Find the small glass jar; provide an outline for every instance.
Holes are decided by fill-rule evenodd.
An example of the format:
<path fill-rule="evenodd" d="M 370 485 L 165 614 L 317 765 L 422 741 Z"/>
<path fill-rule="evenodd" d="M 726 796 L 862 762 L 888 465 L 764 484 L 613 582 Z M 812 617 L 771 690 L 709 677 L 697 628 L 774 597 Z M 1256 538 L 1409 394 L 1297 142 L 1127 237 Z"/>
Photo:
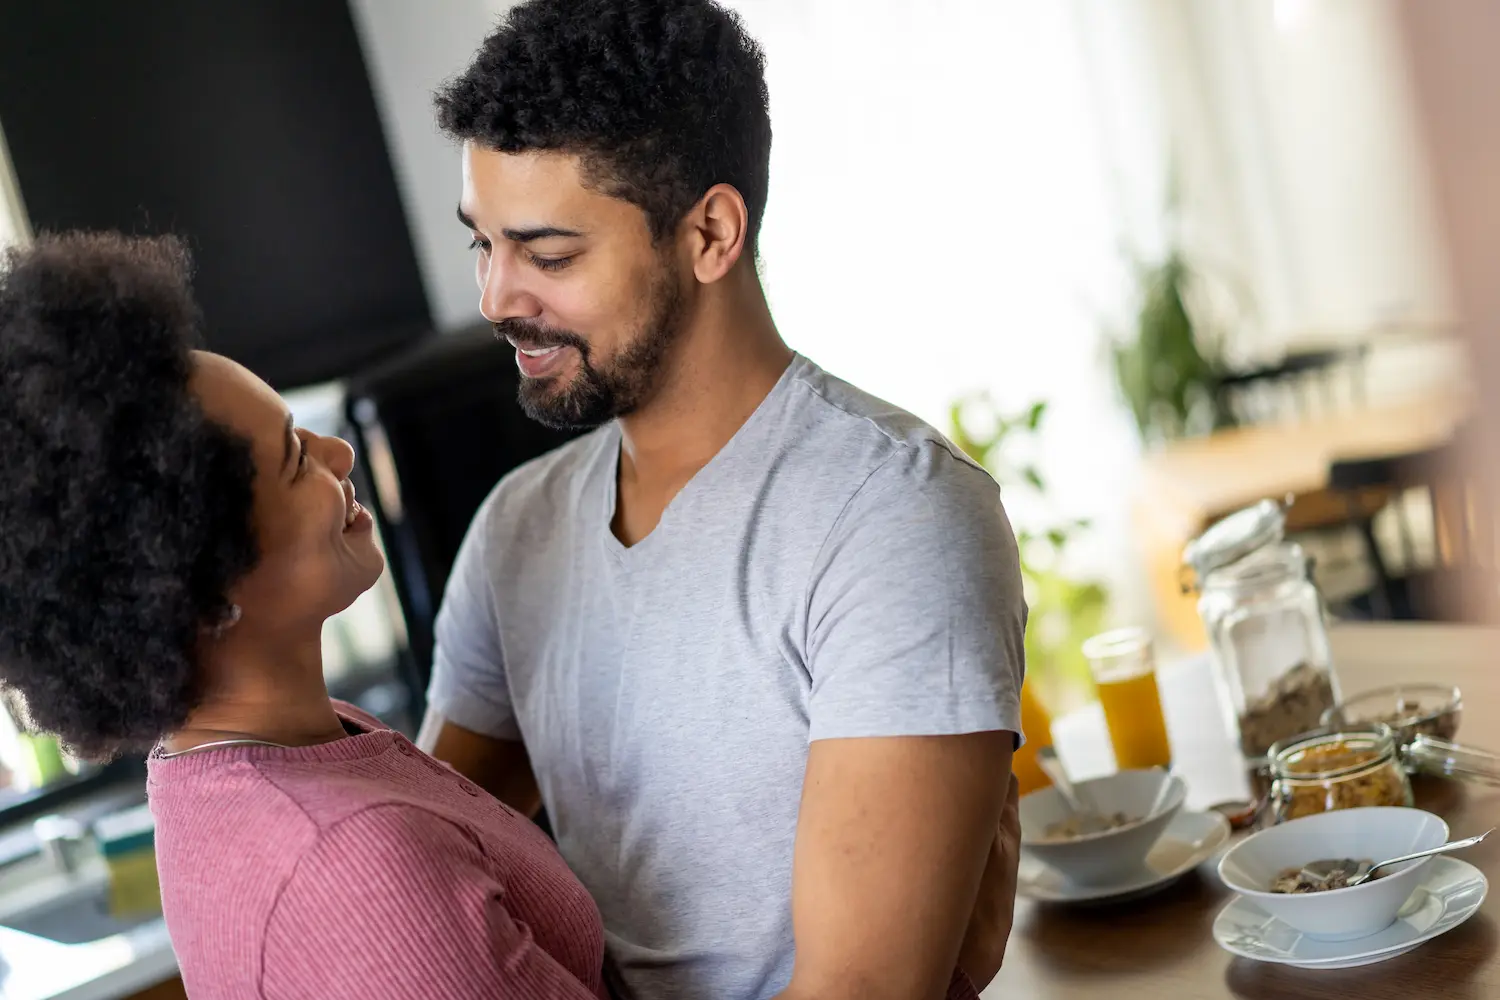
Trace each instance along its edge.
<path fill-rule="evenodd" d="M 1269 754 L 1273 779 L 1270 803 L 1274 822 L 1279 823 L 1315 814 L 1344 809 L 1381 806 L 1409 807 L 1413 805 L 1412 789 L 1390 728 L 1377 722 L 1366 728 L 1344 730 L 1324 728 L 1275 745 Z"/>
<path fill-rule="evenodd" d="M 1416 683 L 1393 685 L 1370 690 L 1351 697 L 1335 706 L 1324 715 L 1321 725 L 1347 727 L 1378 721 L 1391 727 L 1409 774 L 1418 773 L 1418 762 L 1408 754 L 1419 736 L 1425 736 L 1451 747 L 1461 719 L 1463 706 L 1462 692 L 1456 686 Z"/>
<path fill-rule="evenodd" d="M 1252 770 L 1263 766 L 1272 745 L 1320 726 L 1324 714 L 1339 701 L 1322 597 L 1310 577 L 1308 559 L 1299 545 L 1284 541 L 1284 510 L 1272 501 L 1265 501 L 1219 521 L 1188 547 L 1185 558 L 1195 572 L 1200 595 L 1198 610 L 1206 628 L 1231 727 Z"/>

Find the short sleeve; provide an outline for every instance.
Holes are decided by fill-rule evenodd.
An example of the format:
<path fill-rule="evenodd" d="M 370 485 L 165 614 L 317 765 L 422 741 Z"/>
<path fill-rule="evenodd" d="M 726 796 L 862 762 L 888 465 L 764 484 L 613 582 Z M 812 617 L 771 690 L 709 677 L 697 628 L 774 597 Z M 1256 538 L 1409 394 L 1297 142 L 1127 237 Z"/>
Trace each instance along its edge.
<path fill-rule="evenodd" d="M 493 567 L 488 554 L 488 523 L 491 504 L 487 502 L 476 514 L 456 557 L 434 625 L 435 639 L 433 670 L 428 693 L 429 707 L 460 727 L 498 739 L 521 740 L 521 735 L 511 701 L 500 640 L 500 629 L 490 576 Z"/>
<path fill-rule="evenodd" d="M 816 560 L 809 589 L 807 655 L 811 677 L 810 738 L 946 735 L 1003 730 L 1021 734 L 1019 696 L 1024 676 L 1025 605 L 1015 537 L 1001 503 L 999 487 L 987 473 L 935 443 L 904 446 L 872 474 L 845 507 Z"/>
<path fill-rule="evenodd" d="M 442 997 L 446 1000 L 597 1000 L 602 994 L 602 978 L 586 984 L 535 942 L 531 928 L 506 909 L 504 887 L 486 871 L 480 848 L 460 828 L 435 815 L 411 807 L 381 806 L 356 814 L 323 833 L 318 845 L 300 862 L 267 921 L 262 956 L 262 994 L 269 1000 L 409 1000 L 420 997 Z M 555 919 L 576 923 L 559 934 L 586 953 L 594 936 L 601 969 L 604 943 L 595 908 L 566 910 L 559 899 Z M 576 900 L 589 903 L 580 886 Z"/>

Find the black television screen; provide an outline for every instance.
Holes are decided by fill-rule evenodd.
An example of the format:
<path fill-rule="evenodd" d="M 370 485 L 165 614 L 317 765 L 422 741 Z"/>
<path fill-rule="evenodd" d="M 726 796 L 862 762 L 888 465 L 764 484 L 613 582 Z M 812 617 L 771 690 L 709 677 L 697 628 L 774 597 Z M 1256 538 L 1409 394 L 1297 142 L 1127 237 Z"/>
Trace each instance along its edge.
<path fill-rule="evenodd" d="M 193 246 L 209 347 L 236 358 L 282 389 L 338 378 L 425 335 L 431 326 L 428 308 L 358 38 L 345 0 L 256 0 L 252 3 L 152 0 L 148 3 L 20 2 L 0 4 L 0 121 L 33 231 L 107 227 L 137 233 L 176 232 Z"/>

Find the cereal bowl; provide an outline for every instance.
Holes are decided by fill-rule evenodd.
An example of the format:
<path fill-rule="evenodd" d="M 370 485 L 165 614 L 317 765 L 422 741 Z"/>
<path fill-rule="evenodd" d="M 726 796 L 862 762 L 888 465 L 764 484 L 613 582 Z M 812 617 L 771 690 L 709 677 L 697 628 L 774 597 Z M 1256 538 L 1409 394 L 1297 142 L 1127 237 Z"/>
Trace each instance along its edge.
<path fill-rule="evenodd" d="M 1274 826 L 1246 838 L 1224 855 L 1218 867 L 1224 885 L 1311 939 L 1330 941 L 1352 940 L 1374 934 L 1391 925 L 1420 882 L 1430 857 L 1393 866 L 1365 883 L 1356 886 L 1302 894 L 1275 894 L 1268 889 L 1282 872 L 1322 859 L 1347 858 L 1374 863 L 1440 846 L 1448 840 L 1448 825 L 1438 816 L 1411 808 L 1375 807 L 1323 813 Z"/>
<path fill-rule="evenodd" d="M 1152 848 L 1183 805 L 1187 790 L 1183 780 L 1160 769 L 1122 771 L 1104 778 L 1078 783 L 1079 793 L 1105 816 L 1120 814 L 1128 819 L 1124 824 L 1101 832 L 1063 839 L 1048 839 L 1048 828 L 1064 822 L 1072 813 L 1056 788 L 1045 788 L 1021 798 L 1022 850 L 1057 871 L 1077 886 L 1105 886 L 1138 873 Z"/>

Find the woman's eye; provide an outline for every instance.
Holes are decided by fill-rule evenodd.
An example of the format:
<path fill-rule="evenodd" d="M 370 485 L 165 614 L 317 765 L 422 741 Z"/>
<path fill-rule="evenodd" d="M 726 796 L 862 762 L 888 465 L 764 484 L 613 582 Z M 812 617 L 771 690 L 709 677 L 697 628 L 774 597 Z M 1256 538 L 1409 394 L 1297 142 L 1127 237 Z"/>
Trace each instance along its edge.
<path fill-rule="evenodd" d="M 573 257 L 550 258 L 528 253 L 527 256 L 530 263 L 539 269 L 545 271 L 558 271 L 572 264 Z"/>
<path fill-rule="evenodd" d="M 490 249 L 490 244 L 488 241 L 476 236 L 471 241 L 468 248 L 471 251 L 480 250 L 488 253 Z"/>

